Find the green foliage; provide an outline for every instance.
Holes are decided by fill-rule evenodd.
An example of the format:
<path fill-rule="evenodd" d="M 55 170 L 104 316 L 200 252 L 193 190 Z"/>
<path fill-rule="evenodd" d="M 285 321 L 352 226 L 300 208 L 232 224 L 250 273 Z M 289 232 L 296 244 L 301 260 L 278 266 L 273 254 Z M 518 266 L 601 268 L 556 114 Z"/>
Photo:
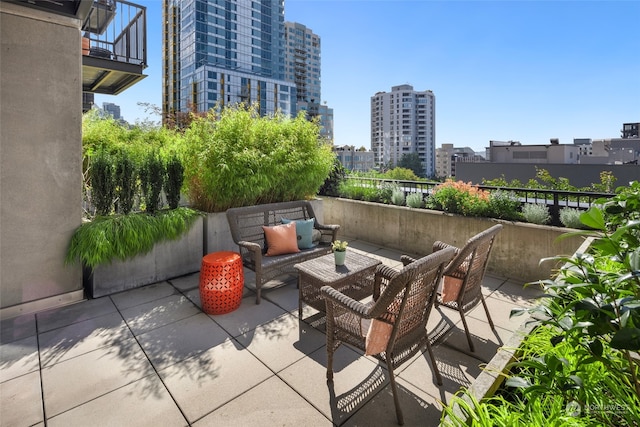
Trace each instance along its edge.
<path fill-rule="evenodd" d="M 140 170 L 140 181 L 145 204 L 145 212 L 152 214 L 156 212 L 160 205 L 161 193 L 164 180 L 164 166 L 162 161 L 156 151 L 150 151 L 147 156 Z"/>
<path fill-rule="evenodd" d="M 166 173 L 164 184 L 165 192 L 169 208 L 174 209 L 178 207 L 180 201 L 181 191 L 184 179 L 184 168 L 179 158 L 175 154 L 167 161 L 165 169 Z"/>
<path fill-rule="evenodd" d="M 393 204 L 397 206 L 404 206 L 405 204 L 405 195 L 404 191 L 399 188 L 393 190 L 391 198 L 392 205 Z"/>
<path fill-rule="evenodd" d="M 333 166 L 328 177 L 326 179 L 323 185 L 320 187 L 319 192 L 320 195 L 333 196 L 338 196 L 340 183 L 344 180 L 346 176 L 346 172 L 341 162 L 340 162 L 336 156 L 333 163 Z"/>
<path fill-rule="evenodd" d="M 411 153 L 407 153 L 402 156 L 397 165 L 400 168 L 408 169 L 414 173 L 416 177 L 424 176 L 425 172 L 418 153 L 413 152 Z M 392 179 L 400 179 L 402 178 L 395 177 Z"/>
<path fill-rule="evenodd" d="M 377 187 L 369 186 L 365 186 L 356 184 L 353 180 L 346 180 L 341 182 L 339 186 L 339 194 L 341 197 L 348 198 L 353 200 L 374 201 L 379 201 L 379 191 Z"/>
<path fill-rule="evenodd" d="M 335 158 L 328 145 L 319 142 L 319 123 L 306 121 L 303 111 L 294 120 L 278 114 L 270 117 L 259 117 L 255 107 L 226 107 L 218 114 L 211 112 L 204 118 L 195 118 L 184 134 L 186 148 L 184 154 L 185 178 L 190 200 L 195 207 L 208 212 L 223 211 L 231 207 L 308 198 L 315 195 L 328 176 Z"/>
<path fill-rule="evenodd" d="M 384 173 L 383 177 L 387 179 L 406 181 L 416 181 L 420 178 L 415 174 L 413 170 L 406 168 L 400 167 L 396 167 Z"/>
<path fill-rule="evenodd" d="M 542 225 L 543 224 L 547 224 L 551 219 L 548 206 L 544 204 L 529 203 L 525 203 L 522 207 L 522 215 L 525 221 L 530 223 Z"/>
<path fill-rule="evenodd" d="M 95 206 L 98 215 L 108 215 L 112 210 L 114 198 L 114 177 L 113 164 L 110 155 L 101 149 L 94 158 L 89 169 L 90 184 L 92 191 L 92 200 Z"/>
<path fill-rule="evenodd" d="M 124 214 L 130 213 L 133 207 L 136 193 L 137 191 L 137 177 L 135 164 L 126 151 L 122 151 L 118 153 L 115 162 L 115 191 L 117 207 L 117 212 Z"/>
<path fill-rule="evenodd" d="M 495 190 L 490 193 L 488 207 L 488 216 L 508 220 L 518 220 L 522 217 L 519 211 L 521 203 L 517 196 L 514 192 L 499 190 Z"/>
<path fill-rule="evenodd" d="M 568 228 L 574 228 L 576 229 L 585 228 L 580 220 L 580 216 L 583 211 L 575 208 L 565 207 L 560 210 L 559 214 L 560 220 L 563 225 Z"/>
<path fill-rule="evenodd" d="M 201 213 L 188 208 L 176 208 L 178 209 L 158 211 L 155 216 L 144 213 L 135 213 L 124 215 L 101 216 L 83 224 L 74 231 L 65 259 L 68 264 L 79 261 L 92 268 L 98 265 L 108 263 L 115 259 L 125 260 L 149 252 L 159 241 L 176 239 L 189 230 L 197 218 Z"/>
<path fill-rule="evenodd" d="M 436 186 L 427 201 L 427 206 L 432 209 L 442 210 L 447 212 L 459 214 L 467 216 L 486 216 L 489 208 L 489 193 L 474 186 L 469 183 L 458 181 L 449 180 L 442 184 Z"/>
<path fill-rule="evenodd" d="M 421 194 L 419 193 L 411 193 L 407 195 L 406 200 L 406 205 L 412 208 L 421 208 L 423 205 L 423 198 Z"/>

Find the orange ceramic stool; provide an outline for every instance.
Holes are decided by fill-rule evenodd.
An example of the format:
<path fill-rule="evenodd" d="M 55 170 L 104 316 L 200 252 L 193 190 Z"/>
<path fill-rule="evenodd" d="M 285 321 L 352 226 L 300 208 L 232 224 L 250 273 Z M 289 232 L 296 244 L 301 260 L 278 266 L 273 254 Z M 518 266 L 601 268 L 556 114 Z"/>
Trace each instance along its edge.
<path fill-rule="evenodd" d="M 244 274 L 242 262 L 240 255 L 235 252 L 223 251 L 209 254 L 203 257 L 201 266 L 199 288 L 202 308 L 205 313 L 210 314 L 223 314 L 228 313 L 236 309 L 240 306 L 242 300 L 244 281 Z"/>

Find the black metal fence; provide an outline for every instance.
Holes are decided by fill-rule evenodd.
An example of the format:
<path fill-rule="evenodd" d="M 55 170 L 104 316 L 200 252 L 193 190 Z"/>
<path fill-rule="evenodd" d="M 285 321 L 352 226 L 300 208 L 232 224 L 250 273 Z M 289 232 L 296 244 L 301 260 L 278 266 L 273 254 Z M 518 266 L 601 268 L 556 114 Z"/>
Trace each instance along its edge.
<path fill-rule="evenodd" d="M 560 217 L 560 209 L 567 207 L 586 210 L 594 204 L 595 200 L 602 198 L 611 198 L 615 194 L 607 193 L 538 189 L 504 187 L 477 185 L 479 189 L 485 190 L 490 192 L 499 190 L 513 192 L 520 200 L 522 204 L 529 203 L 544 204 L 548 206 L 552 225 L 561 226 Z M 378 188 L 384 183 L 398 185 L 401 190 L 407 195 L 411 193 L 422 193 L 425 197 L 430 194 L 436 186 L 442 184 L 441 182 L 407 181 L 349 176 L 348 175 L 347 179 L 355 182 L 357 186 Z"/>

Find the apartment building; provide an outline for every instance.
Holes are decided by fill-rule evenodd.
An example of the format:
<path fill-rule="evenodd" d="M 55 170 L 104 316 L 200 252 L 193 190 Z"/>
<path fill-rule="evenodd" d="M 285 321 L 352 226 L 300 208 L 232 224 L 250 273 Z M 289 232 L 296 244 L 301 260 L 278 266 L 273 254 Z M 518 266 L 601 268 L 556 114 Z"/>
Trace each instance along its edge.
<path fill-rule="evenodd" d="M 418 153 L 426 177 L 435 175 L 435 96 L 431 90 L 415 91 L 413 86 L 407 84 L 392 87 L 391 92 L 379 92 L 371 97 L 371 145 L 376 166 L 385 167 L 395 167 L 404 154 Z"/>
<path fill-rule="evenodd" d="M 261 116 L 279 111 L 287 115 L 296 115 L 296 84 L 285 80 L 285 29 L 283 0 L 237 1 L 201 0 L 163 0 L 163 120 L 167 119 L 171 113 L 193 111 L 206 111 L 218 105 L 257 104 Z"/>
<path fill-rule="evenodd" d="M 355 172 L 365 172 L 373 169 L 375 165 L 374 160 L 374 153 L 371 151 L 366 151 L 357 149 L 353 146 L 346 145 L 344 146 L 335 146 L 334 148 L 337 158 L 345 169 Z"/>

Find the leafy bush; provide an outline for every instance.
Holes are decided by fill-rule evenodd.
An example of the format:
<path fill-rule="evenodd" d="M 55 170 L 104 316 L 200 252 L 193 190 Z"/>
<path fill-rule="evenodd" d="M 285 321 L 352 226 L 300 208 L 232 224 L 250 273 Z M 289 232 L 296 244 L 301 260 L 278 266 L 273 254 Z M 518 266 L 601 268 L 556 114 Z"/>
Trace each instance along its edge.
<path fill-rule="evenodd" d="M 392 203 L 397 206 L 404 206 L 405 204 L 405 195 L 404 191 L 399 188 L 393 190 L 391 198 Z"/>
<path fill-rule="evenodd" d="M 488 216 L 501 219 L 510 220 L 517 220 L 521 218 L 519 210 L 521 203 L 517 196 L 514 192 L 499 190 L 490 192 L 488 207 Z"/>
<path fill-rule="evenodd" d="M 435 187 L 427 202 L 430 208 L 463 215 L 468 216 L 486 216 L 489 206 L 489 193 L 469 183 L 465 183 L 461 181 L 449 180 Z"/>
<path fill-rule="evenodd" d="M 575 208 L 565 207 L 560 210 L 559 213 L 560 221 L 565 227 L 579 229 L 584 227 L 580 220 L 580 216 L 583 211 Z"/>
<path fill-rule="evenodd" d="M 522 206 L 522 215 L 525 221 L 535 224 L 547 224 L 551 219 L 548 206 L 544 204 L 526 203 Z"/>
<path fill-rule="evenodd" d="M 96 217 L 93 221 L 84 223 L 76 229 L 72 237 L 66 256 L 66 262 L 71 263 L 80 261 L 85 265 L 92 268 L 100 264 L 106 264 L 115 259 L 125 260 L 149 252 L 157 242 L 165 240 L 173 240 L 178 238 L 190 228 L 201 213 L 188 208 L 178 208 L 176 209 L 159 211 L 154 215 L 149 215 L 145 213 L 135 213 L 127 215 L 117 215 Z"/>
<path fill-rule="evenodd" d="M 231 207 L 309 198 L 314 195 L 325 181 L 332 167 L 335 156 L 328 145 L 320 142 L 318 122 L 307 122 L 303 111 L 294 120 L 279 114 L 268 117 L 260 117 L 255 107 L 225 107 L 218 115 L 212 111 L 206 117 L 194 120 L 184 134 L 186 148 L 184 153 L 185 179 L 190 200 L 194 207 L 209 212 L 224 211 Z"/>
<path fill-rule="evenodd" d="M 152 214 L 156 212 L 160 205 L 162 187 L 164 180 L 164 166 L 156 151 L 149 152 L 145 161 L 140 170 L 140 181 L 145 204 L 145 211 Z"/>
<path fill-rule="evenodd" d="M 396 167 L 384 173 L 384 178 L 389 179 L 404 181 L 416 181 L 420 178 L 415 174 L 413 170 L 406 168 L 400 167 Z"/>
<path fill-rule="evenodd" d="M 423 205 L 423 198 L 421 194 L 419 193 L 411 193 L 407 195 L 406 200 L 406 205 L 412 208 L 421 208 Z"/>
<path fill-rule="evenodd" d="M 100 150 L 93 159 L 89 170 L 90 184 L 92 194 L 92 198 L 96 211 L 96 215 L 108 215 L 112 211 L 114 199 L 114 175 L 112 158 L 104 150 Z"/>
<path fill-rule="evenodd" d="M 336 157 L 329 175 L 322 186 L 320 187 L 319 192 L 320 195 L 333 196 L 338 196 L 340 183 L 344 180 L 346 176 L 346 172 L 341 162 Z"/>
<path fill-rule="evenodd" d="M 184 168 L 179 158 L 175 155 L 168 160 L 165 168 L 166 174 L 164 183 L 164 187 L 168 205 L 172 209 L 176 209 L 178 206 L 180 201 L 181 191 L 184 179 Z"/>
<path fill-rule="evenodd" d="M 391 183 L 387 182 L 381 182 L 377 188 L 377 193 L 376 200 L 382 203 L 389 204 L 393 203 L 393 197 L 394 193 L 400 192 L 400 188 L 398 184 L 394 182 Z"/>
<path fill-rule="evenodd" d="M 342 197 L 351 199 L 355 200 L 372 201 L 379 201 L 379 190 L 377 187 L 365 186 L 357 185 L 349 180 L 342 182 L 339 187 L 339 195 Z"/>
<path fill-rule="evenodd" d="M 538 326 L 525 339 L 516 353 L 517 359 L 510 366 L 510 374 L 500 394 L 481 402 L 473 401 L 471 405 L 464 392 L 451 401 L 443 413 L 449 416 L 450 425 L 512 425 L 514 412 L 519 414 L 518 425 L 594 425 L 631 426 L 640 423 L 640 364 L 637 357 L 640 345 L 640 183 L 634 181 L 629 187 L 619 188 L 615 198 L 596 200 L 596 205 L 580 215 L 581 223 L 592 230 L 568 233 L 572 235 L 579 234 L 592 240 L 588 253 L 577 253 L 572 256 L 552 258 L 562 266 L 555 278 L 539 281 L 545 288 L 545 301 L 532 309 L 512 309 L 512 316 L 527 313 L 531 315 L 529 321 Z M 462 410 L 464 416 L 458 417 L 452 409 L 455 404 Z M 464 414 L 468 416 L 470 423 L 466 423 Z"/>
<path fill-rule="evenodd" d="M 115 189 L 117 208 L 117 212 L 124 214 L 130 213 L 133 207 L 137 190 L 137 177 L 135 164 L 126 151 L 122 151 L 117 154 L 115 165 Z"/>

